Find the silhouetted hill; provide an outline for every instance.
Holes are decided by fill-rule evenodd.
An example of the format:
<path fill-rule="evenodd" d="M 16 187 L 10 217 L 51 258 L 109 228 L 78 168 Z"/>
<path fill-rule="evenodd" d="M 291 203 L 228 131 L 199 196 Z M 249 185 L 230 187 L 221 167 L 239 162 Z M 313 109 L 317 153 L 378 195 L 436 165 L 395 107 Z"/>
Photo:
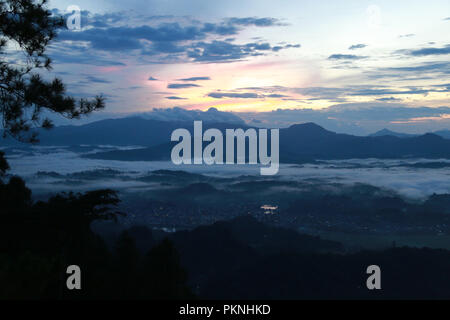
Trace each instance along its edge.
<path fill-rule="evenodd" d="M 308 125 L 298 125 L 285 129 L 280 130 L 280 158 L 283 163 L 283 156 L 288 153 L 300 159 L 304 158 L 325 159 L 368 158 L 410 158 L 414 157 L 435 158 L 441 157 L 446 158 L 450 157 L 450 141 L 433 134 L 427 134 L 422 136 L 407 138 L 400 138 L 392 136 L 368 137 L 362 137 L 344 134 L 337 134 L 326 130 L 316 125 L 306 124 Z"/>
<path fill-rule="evenodd" d="M 279 227 L 273 227 L 260 222 L 253 217 L 251 215 L 238 217 L 229 221 L 216 223 L 216 226 L 220 226 L 229 229 L 234 238 L 264 254 L 284 252 L 316 252 L 339 251 L 342 249 L 341 244 L 336 242 L 322 239 L 317 237 L 298 233 L 296 230 Z"/>
<path fill-rule="evenodd" d="M 364 137 L 345 134 L 338 134 L 327 130 L 313 123 L 295 125 L 280 130 L 280 161 L 284 163 L 297 163 L 325 159 L 372 158 L 450 158 L 450 141 L 435 134 L 429 133 L 419 136 L 401 138 L 389 135 Z M 86 157 L 98 159 L 137 161 L 155 161 L 170 160 L 170 155 L 172 148 L 176 143 L 171 142 L 143 149 L 105 152 L 87 155 Z M 226 125 L 219 128 L 224 131 Z"/>
<path fill-rule="evenodd" d="M 433 133 L 435 133 L 435 134 L 440 136 L 446 139 L 450 139 L 450 130 L 440 130 Z"/>
<path fill-rule="evenodd" d="M 280 299 L 432 299 L 450 299 L 450 279 L 447 275 L 447 271 L 450 266 L 450 251 L 441 250 L 402 248 L 394 248 L 383 251 L 370 251 L 347 255 L 321 254 L 284 254 L 265 256 L 241 266 L 238 270 L 227 270 L 227 274 L 223 274 L 211 279 L 201 292 L 201 296 L 211 299 L 259 299 L 263 300 Z M 366 283 L 367 277 L 366 268 L 375 263 L 382 269 L 382 290 L 367 290 Z"/>
<path fill-rule="evenodd" d="M 435 134 L 429 133 L 424 135 L 407 137 L 387 130 L 383 130 L 371 136 L 366 137 L 335 133 L 327 130 L 313 123 L 291 125 L 289 128 L 280 129 L 280 161 L 284 163 L 295 163 L 310 162 L 320 159 L 375 158 L 412 158 L 416 157 L 431 158 L 450 158 L 450 140 Z M 193 122 L 174 122 L 144 119 L 137 117 L 110 120 L 104 120 L 80 126 L 68 126 L 56 127 L 50 132 L 44 130 L 40 132 L 40 145 L 95 145 L 144 146 L 140 149 L 102 152 L 85 155 L 89 158 L 112 160 L 135 161 L 163 161 L 170 160 L 171 151 L 176 142 L 170 142 L 170 136 L 175 129 L 184 128 L 193 133 Z M 245 130 L 250 127 L 225 123 L 203 123 L 203 131 L 214 127 L 225 133 L 226 129 L 241 128 Z M 2 145 L 17 145 L 19 142 L 9 139 L 2 139 Z M 439 133 L 444 135 L 444 130 Z"/>
<path fill-rule="evenodd" d="M 247 215 L 228 221 L 221 221 L 212 225 L 199 227 L 190 231 L 180 231 L 167 235 L 180 255 L 180 264 L 186 268 L 189 275 L 189 284 L 200 298 L 213 299 L 387 299 L 448 299 L 450 295 L 450 279 L 447 275 L 450 264 L 450 251 L 440 249 L 392 248 L 384 250 L 350 253 L 338 252 L 341 248 L 339 243 L 301 234 L 291 230 L 268 226 Z M 367 290 L 365 285 L 368 276 L 366 272 L 367 267 L 374 264 L 379 265 L 382 271 L 382 290 Z M 151 233 L 147 230 L 134 227 L 127 232 L 138 243 L 156 245 Z M 448 197 L 440 199 L 448 204 Z"/>
<path fill-rule="evenodd" d="M 193 121 L 167 121 L 148 119 L 144 119 L 140 117 L 128 117 L 126 118 L 102 120 L 79 126 L 63 126 L 55 127 L 50 131 L 42 129 L 38 129 L 40 145 L 64 145 L 68 146 L 75 145 L 91 145 L 144 146 L 153 146 L 166 143 L 170 140 L 171 133 L 178 128 L 185 128 L 192 132 L 193 125 Z M 210 122 L 203 122 L 204 127 L 224 128 L 226 127 L 233 128 L 236 126 L 243 127 L 241 123 L 236 125 Z M 11 138 L 1 139 L 1 145 L 17 145 L 21 143 Z"/>
<path fill-rule="evenodd" d="M 329 131 L 318 125 L 314 123 L 306 123 L 304 124 L 296 124 L 289 127 L 290 128 L 282 129 L 281 131 L 284 135 L 296 137 L 297 136 L 303 136 L 308 138 L 323 137 L 329 137 L 335 135 L 336 135 L 336 133 Z"/>
<path fill-rule="evenodd" d="M 383 129 L 381 130 L 369 135 L 370 136 L 374 137 L 387 136 L 393 136 L 401 138 L 408 138 L 420 136 L 420 134 L 411 134 L 403 133 L 392 131 L 388 129 Z M 450 130 L 439 130 L 432 133 L 446 139 L 450 139 Z"/>
<path fill-rule="evenodd" d="M 394 136 L 400 138 L 408 138 L 413 137 L 418 135 L 395 132 L 385 128 L 381 130 L 369 135 L 369 136 L 373 137 L 386 136 Z"/>
<path fill-rule="evenodd" d="M 207 279 L 222 273 L 226 273 L 258 260 L 261 255 L 284 253 L 303 253 L 320 252 L 341 251 L 341 246 L 338 242 L 330 241 L 307 235 L 302 235 L 295 231 L 266 225 L 249 216 L 245 216 L 207 226 L 202 226 L 190 231 L 179 231 L 169 236 L 180 253 L 181 263 L 189 271 L 191 284 L 198 286 Z"/>

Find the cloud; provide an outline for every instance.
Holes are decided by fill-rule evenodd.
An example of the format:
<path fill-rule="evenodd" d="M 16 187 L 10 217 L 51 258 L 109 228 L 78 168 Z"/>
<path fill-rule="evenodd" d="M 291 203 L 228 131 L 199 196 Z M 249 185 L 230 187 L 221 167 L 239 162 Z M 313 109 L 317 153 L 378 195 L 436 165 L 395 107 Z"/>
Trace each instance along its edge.
<path fill-rule="evenodd" d="M 160 81 L 158 79 L 152 76 L 151 76 L 147 79 L 150 81 Z"/>
<path fill-rule="evenodd" d="M 303 95 L 302 99 L 283 99 L 286 100 L 300 100 L 304 101 L 319 100 L 327 100 L 335 102 L 346 102 L 349 97 L 368 97 L 366 98 L 376 97 L 382 101 L 394 101 L 390 98 L 399 98 L 391 96 L 400 95 L 427 95 L 433 92 L 439 92 L 446 93 L 450 92 L 450 88 L 446 84 L 441 85 L 431 85 L 422 87 L 400 86 L 395 88 L 378 85 L 351 85 L 339 87 L 301 87 L 303 88 L 276 86 L 239 88 L 239 90 L 245 90 L 249 93 L 254 93 L 253 98 L 290 98 L 289 93 L 293 93 Z M 215 93 L 214 97 L 219 98 L 224 97 L 224 93 L 219 91 Z M 236 96 L 236 93 L 230 93 L 229 96 Z M 387 98 L 386 100 L 382 98 Z"/>
<path fill-rule="evenodd" d="M 269 43 L 256 42 L 239 45 L 231 43 L 235 40 L 231 37 L 221 41 L 220 36 L 234 36 L 249 26 L 262 27 L 268 27 L 282 25 L 277 19 L 268 17 L 262 18 L 254 17 L 228 18 L 215 23 L 201 22 L 183 17 L 170 17 L 169 21 L 162 21 L 161 16 L 149 16 L 143 25 L 133 25 L 126 22 L 140 20 L 132 16 L 129 12 L 95 15 L 83 10 L 82 17 L 83 30 L 75 32 L 65 29 L 61 30 L 58 35 L 58 39 L 66 42 L 71 41 L 67 45 L 79 44 L 90 49 L 108 52 L 128 52 L 139 53 L 143 56 L 157 56 L 158 60 L 163 61 L 179 60 L 184 61 L 188 59 L 201 62 L 223 62 L 237 60 L 254 55 L 261 55 L 263 51 L 277 51 L 290 48 L 300 48 L 299 44 L 290 44 L 272 47 Z M 209 43 L 204 41 L 213 38 L 218 40 Z"/>
<path fill-rule="evenodd" d="M 403 67 L 399 67 L 381 68 L 380 71 L 384 71 L 405 72 L 416 72 L 420 73 L 427 72 L 450 73 L 450 63 L 448 62 L 432 62 L 414 66 Z"/>
<path fill-rule="evenodd" d="M 433 87 L 444 88 L 448 90 L 449 92 L 450 90 L 450 83 L 445 83 L 443 84 L 433 85 Z"/>
<path fill-rule="evenodd" d="M 187 17 L 163 16 L 150 16 L 138 15 L 130 11 L 101 14 L 93 14 L 88 11 L 82 11 L 82 30 L 76 32 L 65 29 L 60 30 L 58 34 L 59 43 L 66 48 L 70 48 L 72 58 L 84 54 L 87 50 L 93 56 L 116 55 L 120 52 L 135 56 L 142 63 L 176 63 L 193 61 L 198 62 L 231 62 L 254 56 L 266 55 L 285 49 L 300 48 L 299 44 L 272 45 L 266 42 L 252 42 L 241 44 L 234 44 L 235 37 L 231 37 L 250 27 L 272 27 L 284 25 L 278 19 L 267 17 L 239 17 L 225 18 L 216 22 L 203 22 Z M 65 12 L 54 11 L 67 17 Z M 97 64 L 91 60 L 89 64 Z"/>
<path fill-rule="evenodd" d="M 441 48 L 430 47 L 426 48 L 415 50 L 410 51 L 409 54 L 413 56 L 419 56 L 438 55 L 443 55 L 450 54 L 450 45 L 446 45 L 445 47 Z"/>
<path fill-rule="evenodd" d="M 408 64 L 407 66 L 391 67 L 382 67 L 371 71 L 365 72 L 369 79 L 373 79 L 378 80 L 384 79 L 413 80 L 438 80 L 449 75 L 450 75 L 450 61 L 432 61 L 419 64 Z"/>
<path fill-rule="evenodd" d="M 252 55 L 260 55 L 259 51 L 264 51 L 270 50 L 270 44 L 263 45 L 259 44 L 257 47 L 253 45 L 238 45 L 225 41 L 215 40 L 209 43 L 203 42 L 196 43 L 193 48 L 188 51 L 188 57 L 193 59 L 194 61 L 207 62 L 226 61 L 239 60 L 245 57 Z"/>
<path fill-rule="evenodd" d="M 167 88 L 172 89 L 182 89 L 187 88 L 200 87 L 199 85 L 191 83 L 187 83 L 183 84 L 173 83 L 175 84 L 168 84 Z"/>
<path fill-rule="evenodd" d="M 211 80 L 211 78 L 206 76 L 201 76 L 199 77 L 193 77 L 180 79 L 176 79 L 179 81 L 192 82 L 198 81 L 202 81 Z"/>
<path fill-rule="evenodd" d="M 328 87 L 306 87 L 304 88 L 295 88 L 289 89 L 287 90 L 291 90 L 296 93 L 302 94 L 302 95 L 316 98 L 332 100 L 344 96 L 350 91 L 344 88 Z"/>
<path fill-rule="evenodd" d="M 202 39 L 206 37 L 207 33 L 200 28 L 195 26 L 183 26 L 176 22 L 172 23 L 163 23 L 155 27 L 145 25 L 137 27 L 125 27 L 127 26 L 104 28 L 92 28 L 77 32 L 67 30 L 60 32 L 58 37 L 60 40 L 81 41 L 89 42 L 92 48 L 96 49 L 109 51 L 114 50 L 124 50 L 145 49 L 143 40 L 154 42 L 153 45 L 163 52 L 167 52 L 167 44 L 171 42 L 194 40 Z"/>
<path fill-rule="evenodd" d="M 328 60 L 356 60 L 368 58 L 365 56 L 361 56 L 346 54 L 333 54 L 328 57 Z"/>
<path fill-rule="evenodd" d="M 239 113 L 240 116 L 251 124 L 258 126 L 277 127 L 286 127 L 296 123 L 314 122 L 332 131 L 356 134 L 364 134 L 371 133 L 384 128 L 388 128 L 395 129 L 399 131 L 410 131 L 420 132 L 435 131 L 439 124 L 443 128 L 447 127 L 450 122 L 446 117 L 450 117 L 450 107 L 441 107 L 437 108 L 425 107 L 409 107 L 403 104 L 391 102 L 372 102 L 370 103 L 354 103 L 338 104 L 322 109 L 280 109 L 269 112 L 247 113 Z M 414 119 L 421 119 L 424 121 L 416 122 L 412 125 L 409 121 Z"/>
<path fill-rule="evenodd" d="M 81 28 L 90 27 L 108 27 L 121 22 L 125 22 L 129 20 L 129 13 L 125 11 L 103 13 L 105 14 L 92 13 L 86 10 L 82 10 L 80 13 L 81 17 Z M 66 19 L 73 14 L 55 8 L 51 10 L 54 15 L 61 16 Z M 152 16 L 147 18 L 153 18 Z"/>
<path fill-rule="evenodd" d="M 286 98 L 290 96 L 279 94 L 268 94 L 270 95 L 266 95 L 266 97 L 271 98 Z"/>
<path fill-rule="evenodd" d="M 298 48 L 301 46 L 288 44 L 283 46 L 273 47 L 268 42 L 252 42 L 244 44 L 235 44 L 230 41 L 225 41 L 215 40 L 211 42 L 198 42 L 192 45 L 192 46 L 187 53 L 188 57 L 197 62 L 227 62 L 239 60 L 252 56 L 259 56 L 264 55 L 271 51 L 277 51 L 294 47 Z"/>
<path fill-rule="evenodd" d="M 253 26 L 264 27 L 277 26 L 284 25 L 280 23 L 278 19 L 268 17 L 264 18 L 251 17 L 239 18 L 234 17 L 227 19 L 227 20 L 229 24 L 244 26 Z"/>
<path fill-rule="evenodd" d="M 401 101 L 401 99 L 399 99 L 392 97 L 388 97 L 384 98 L 379 98 L 375 100 L 383 102 L 388 102 Z"/>
<path fill-rule="evenodd" d="M 421 94 L 427 94 L 431 92 L 435 92 L 436 90 L 425 89 L 421 89 L 413 88 L 415 89 L 407 88 L 407 90 L 396 90 L 388 89 L 382 88 L 384 89 L 362 89 L 356 90 L 352 92 L 347 93 L 352 96 L 368 96 L 389 95 L 400 95 Z"/>
<path fill-rule="evenodd" d="M 147 113 L 141 114 L 144 118 L 160 120 L 165 121 L 200 121 L 220 123 L 230 123 L 242 125 L 245 123 L 240 117 L 232 113 L 228 112 L 223 112 L 219 111 L 215 108 L 211 108 L 207 111 L 195 110 L 188 110 L 178 107 L 173 108 L 169 108 L 163 109 L 156 108 L 151 111 Z"/>
<path fill-rule="evenodd" d="M 213 92 L 208 94 L 208 96 L 214 98 L 218 99 L 223 98 L 239 98 L 244 99 L 265 98 L 289 98 L 289 96 L 281 94 L 274 94 L 262 95 L 254 93 L 244 92 L 246 93 L 231 93 L 217 92 Z"/>
<path fill-rule="evenodd" d="M 186 100 L 186 98 L 184 98 L 176 96 L 170 96 L 166 97 L 166 99 L 171 100 Z"/>
<path fill-rule="evenodd" d="M 450 21 L 450 17 L 446 17 L 448 18 L 444 18 L 443 20 L 448 21 Z"/>
<path fill-rule="evenodd" d="M 236 26 L 231 25 L 227 25 L 210 23 L 205 23 L 202 29 L 201 30 L 206 33 L 213 33 L 219 35 L 226 36 L 238 34 L 239 30 Z"/>
<path fill-rule="evenodd" d="M 212 92 L 207 95 L 209 97 L 211 97 L 216 99 L 225 98 L 233 98 L 248 99 L 252 99 L 257 98 L 260 96 L 258 94 L 254 93 L 236 93 L 216 92 Z"/>
<path fill-rule="evenodd" d="M 302 46 L 299 44 L 286 44 L 288 45 L 280 46 L 276 46 L 272 47 L 272 51 L 278 52 L 279 51 L 284 49 L 295 48 L 299 48 Z"/>
<path fill-rule="evenodd" d="M 99 83 L 103 83 L 105 84 L 112 83 L 111 81 L 100 78 L 95 76 L 89 75 L 90 76 L 86 76 L 86 78 L 88 82 Z"/>
<path fill-rule="evenodd" d="M 49 51 L 49 55 L 54 62 L 61 64 L 82 64 L 98 66 L 126 66 L 126 64 L 113 58 L 108 58 L 105 54 L 103 57 L 96 54 L 85 49 L 76 49 L 70 51 L 71 47 L 63 48 L 63 49 L 52 46 Z"/>
<path fill-rule="evenodd" d="M 356 45 L 352 45 L 347 49 L 352 50 L 361 49 L 367 47 L 367 45 L 365 44 L 354 44 Z"/>
<path fill-rule="evenodd" d="M 399 38 L 408 38 L 413 37 L 416 35 L 414 34 L 405 34 L 403 35 L 399 35 Z"/>

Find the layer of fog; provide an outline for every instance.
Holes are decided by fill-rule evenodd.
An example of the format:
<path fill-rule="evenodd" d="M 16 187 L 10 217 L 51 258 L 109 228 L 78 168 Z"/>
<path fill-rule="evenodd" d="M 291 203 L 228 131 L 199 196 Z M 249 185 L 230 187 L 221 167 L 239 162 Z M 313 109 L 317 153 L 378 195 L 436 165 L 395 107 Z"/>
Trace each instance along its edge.
<path fill-rule="evenodd" d="M 387 189 L 409 198 L 423 198 L 432 194 L 450 193 L 450 160 L 410 159 L 406 160 L 354 159 L 342 161 L 324 161 L 317 164 L 291 165 L 281 164 L 279 174 L 273 177 L 260 177 L 260 165 L 218 165 L 214 166 L 198 165 L 187 165 L 177 166 L 169 162 L 121 161 L 100 160 L 81 158 L 79 153 L 64 147 L 34 147 L 25 149 L 12 149 L 6 150 L 11 169 L 10 173 L 23 177 L 34 193 L 43 193 L 73 190 L 78 191 L 102 188 L 111 188 L 127 192 L 146 189 L 161 188 L 161 184 L 144 182 L 136 179 L 155 170 L 181 170 L 216 177 L 227 177 L 252 176 L 256 179 L 276 179 L 302 181 L 315 179 L 319 183 L 326 184 L 335 182 L 351 184 L 358 183 L 363 183 Z M 38 172 L 50 172 L 65 175 L 86 171 L 103 170 L 109 169 L 119 171 L 125 178 L 118 174 L 102 177 L 68 179 L 62 176 L 56 176 L 37 175 Z M 430 168 L 411 167 L 412 164 L 442 163 L 442 167 Z M 114 148 L 110 146 L 99 146 L 84 152 L 94 152 L 99 149 Z"/>

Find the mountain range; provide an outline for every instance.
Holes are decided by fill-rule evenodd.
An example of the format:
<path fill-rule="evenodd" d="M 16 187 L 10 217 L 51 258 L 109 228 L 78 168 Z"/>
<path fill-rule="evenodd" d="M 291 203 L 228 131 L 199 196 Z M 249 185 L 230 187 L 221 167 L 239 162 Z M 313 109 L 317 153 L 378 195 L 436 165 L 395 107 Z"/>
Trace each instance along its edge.
<path fill-rule="evenodd" d="M 409 138 L 414 137 L 419 135 L 415 134 L 411 134 L 396 132 L 385 128 L 374 133 L 369 135 L 369 136 L 373 137 L 388 136 L 394 136 L 400 138 Z"/>
<path fill-rule="evenodd" d="M 329 131 L 313 123 L 292 125 L 288 128 L 280 129 L 280 161 L 284 163 L 300 163 L 323 159 L 373 158 L 450 158 L 450 140 L 444 138 L 435 134 L 429 133 L 424 135 L 399 138 L 392 135 L 384 135 L 363 137 L 337 133 Z M 170 160 L 170 154 L 175 142 L 168 142 L 170 134 L 168 134 L 164 143 L 139 149 L 118 151 L 112 151 L 86 155 L 90 158 L 114 160 L 141 161 L 159 161 Z M 229 124 L 207 124 L 204 129 L 211 127 L 219 128 L 223 133 L 226 128 L 235 128 Z M 192 132 L 192 123 L 185 127 Z"/>
<path fill-rule="evenodd" d="M 385 128 L 381 130 L 369 135 L 370 136 L 374 137 L 381 136 L 393 136 L 401 138 L 407 138 L 420 136 L 420 134 L 411 134 L 396 132 Z M 450 130 L 441 130 L 433 132 L 433 134 L 440 136 L 446 139 L 450 139 Z"/>
<path fill-rule="evenodd" d="M 450 131 L 443 131 L 421 135 L 411 135 L 398 133 L 385 129 L 369 136 L 357 136 L 329 131 L 313 123 L 291 125 L 289 128 L 280 129 L 280 162 L 296 163 L 321 159 L 374 158 L 450 158 L 450 138 Z M 64 126 L 56 127 L 49 131 L 39 130 L 40 145 L 49 146 L 99 145 L 138 146 L 142 148 L 130 150 L 102 152 L 86 155 L 86 157 L 99 159 L 139 161 L 170 160 L 170 151 L 175 143 L 170 142 L 171 133 L 178 128 L 185 128 L 193 133 L 193 121 L 167 121 L 151 119 L 144 119 L 140 117 L 130 117 L 118 119 L 103 120 L 79 126 Z M 241 128 L 245 130 L 251 128 L 241 123 L 232 124 L 227 123 L 203 122 L 203 129 L 216 128 L 224 132 L 228 128 L 232 129 Z M 1 140 L 0 146 L 16 146 L 20 143 L 10 138 Z"/>

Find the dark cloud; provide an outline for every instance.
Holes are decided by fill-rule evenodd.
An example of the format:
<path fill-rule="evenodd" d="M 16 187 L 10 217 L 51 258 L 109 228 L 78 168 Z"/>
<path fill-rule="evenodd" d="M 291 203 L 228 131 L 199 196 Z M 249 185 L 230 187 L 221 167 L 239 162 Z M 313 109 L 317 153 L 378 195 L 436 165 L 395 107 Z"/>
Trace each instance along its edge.
<path fill-rule="evenodd" d="M 410 51 L 409 54 L 413 56 L 418 56 L 437 55 L 443 55 L 450 54 L 450 45 L 446 45 L 445 47 L 441 48 L 430 47 L 421 49 L 415 50 Z"/>
<path fill-rule="evenodd" d="M 147 23 L 154 22 L 158 23 L 153 25 L 130 26 L 127 21 L 133 20 L 129 13 L 113 13 L 101 15 L 94 15 L 86 11 L 82 15 L 82 30 L 76 32 L 65 29 L 60 31 L 58 39 L 64 41 L 73 41 L 71 43 L 88 44 L 90 49 L 112 52 L 121 51 L 130 51 L 134 54 L 140 53 L 143 60 L 147 56 L 157 56 L 157 60 L 163 62 L 191 60 L 201 62 L 223 62 L 239 60 L 249 56 L 261 55 L 270 51 L 276 52 L 283 49 L 294 48 L 299 48 L 300 44 L 290 44 L 272 47 L 269 43 L 259 42 L 246 43 L 241 45 L 233 44 L 234 38 L 230 37 L 220 41 L 220 36 L 233 36 L 249 26 L 266 27 L 282 25 L 277 19 L 252 17 L 232 18 L 225 19 L 216 23 L 205 23 L 178 17 L 174 23 L 172 16 L 170 22 L 161 22 L 161 18 L 157 16 L 148 17 Z M 204 40 L 214 38 L 217 40 L 209 43 Z"/>
<path fill-rule="evenodd" d="M 448 18 L 444 18 L 443 20 L 450 21 L 450 17 L 446 17 Z"/>
<path fill-rule="evenodd" d="M 212 92 L 207 95 L 210 97 L 218 99 L 223 98 L 232 98 L 251 99 L 257 98 L 259 97 L 258 94 L 254 93 L 235 93 L 217 92 Z"/>
<path fill-rule="evenodd" d="M 418 94 L 427 95 L 432 92 L 441 92 L 445 93 L 450 92 L 450 85 L 444 84 L 439 85 L 424 87 L 414 87 L 408 86 L 404 87 L 392 88 L 379 85 L 358 85 L 338 87 L 305 87 L 301 88 L 276 86 L 272 87 L 257 87 L 241 88 L 241 90 L 245 90 L 253 92 L 258 98 L 270 97 L 283 98 L 290 97 L 285 94 L 288 93 L 295 93 L 300 94 L 305 97 L 299 100 L 305 101 L 320 100 L 328 100 L 336 102 L 345 102 L 348 97 L 353 96 L 380 97 L 378 101 L 394 101 L 394 95 L 411 95 Z M 223 93 L 218 91 L 217 96 L 219 99 Z"/>
<path fill-rule="evenodd" d="M 333 54 L 328 57 L 329 60 L 355 60 L 364 59 L 368 57 L 362 56 L 353 55 L 347 54 Z"/>
<path fill-rule="evenodd" d="M 404 80 L 435 80 L 450 75 L 450 61 L 436 61 L 434 62 L 428 62 L 424 63 L 399 67 L 379 68 L 365 73 L 369 79 L 379 80 L 386 79 L 393 80 L 391 79 Z"/>
<path fill-rule="evenodd" d="M 192 77 L 188 78 L 178 79 L 178 81 L 193 82 L 198 81 L 202 81 L 211 80 L 211 78 L 206 76 L 201 76 L 199 77 Z"/>
<path fill-rule="evenodd" d="M 171 100 L 184 100 L 187 98 L 184 98 L 176 96 L 170 96 L 166 97 L 166 99 Z"/>
<path fill-rule="evenodd" d="M 175 54 L 182 53 L 186 50 L 186 46 L 180 45 L 176 42 L 168 41 L 167 42 L 163 41 L 160 42 L 156 41 L 151 44 L 148 49 L 143 52 L 143 54 L 149 55 L 170 54 Z"/>
<path fill-rule="evenodd" d="M 292 88 L 292 91 L 301 94 L 305 96 L 322 99 L 333 100 L 341 97 L 346 95 L 347 94 L 349 90 L 348 90 L 344 88 L 322 87 L 307 87 L 303 88 Z"/>
<path fill-rule="evenodd" d="M 258 45 L 259 50 L 255 46 L 249 45 L 239 45 L 224 41 L 215 40 L 209 43 L 204 42 L 200 42 L 194 45 L 192 49 L 188 50 L 188 57 L 195 61 L 202 62 L 215 62 L 239 60 L 245 57 L 252 55 L 260 55 L 259 51 L 263 50 L 270 50 L 270 46 L 265 45 Z"/>
<path fill-rule="evenodd" d="M 403 34 L 405 35 L 400 35 L 399 38 L 406 38 L 413 37 L 416 35 L 414 34 Z"/>
<path fill-rule="evenodd" d="M 191 83 L 184 83 L 182 84 L 174 83 L 172 84 L 168 84 L 167 88 L 172 89 L 180 89 L 196 87 L 200 87 L 199 85 Z"/>
<path fill-rule="evenodd" d="M 400 95 L 421 94 L 427 94 L 436 90 L 419 89 L 415 88 L 417 89 L 398 90 L 386 89 L 364 89 L 356 90 L 353 92 L 348 93 L 349 95 L 354 96 L 369 96 L 390 95 Z"/>
<path fill-rule="evenodd" d="M 415 72 L 423 74 L 425 72 L 434 72 L 441 73 L 450 74 L 450 62 L 430 62 L 432 63 L 427 63 L 419 65 L 413 66 L 403 67 L 399 67 L 383 68 L 379 70 L 382 72 L 390 71 L 393 72 Z"/>
<path fill-rule="evenodd" d="M 299 44 L 289 44 L 281 46 L 276 46 L 272 47 L 272 51 L 278 52 L 279 51 L 283 49 L 295 48 L 299 48 L 302 46 Z"/>
<path fill-rule="evenodd" d="M 158 79 L 152 76 L 151 76 L 147 79 L 150 81 L 158 81 Z"/>
<path fill-rule="evenodd" d="M 361 49 L 367 47 L 367 45 L 365 44 L 354 44 L 356 45 L 352 45 L 347 49 L 352 50 Z"/>
<path fill-rule="evenodd" d="M 226 36 L 238 34 L 239 30 L 236 26 L 230 25 L 219 24 L 209 23 L 205 23 L 202 29 L 203 32 L 208 33 L 213 33 L 219 35 Z"/>
<path fill-rule="evenodd" d="M 90 76 L 86 76 L 86 78 L 88 82 L 99 83 L 103 83 L 105 84 L 112 83 L 112 82 L 95 76 L 89 75 Z"/>
<path fill-rule="evenodd" d="M 227 62 L 239 60 L 252 56 L 259 56 L 264 55 L 271 51 L 278 51 L 282 49 L 286 49 L 292 47 L 300 47 L 300 45 L 290 45 L 290 44 L 280 47 L 272 47 L 269 43 L 261 42 L 254 42 L 243 44 L 236 44 L 226 41 L 215 40 L 211 42 L 200 42 L 193 44 L 191 49 L 187 50 L 188 57 L 197 62 Z"/>
<path fill-rule="evenodd" d="M 283 25 L 277 19 L 273 18 L 266 17 L 264 18 L 250 17 L 240 18 L 234 17 L 227 19 L 228 23 L 233 25 L 250 26 L 267 27 L 272 26 Z"/>
<path fill-rule="evenodd" d="M 450 91 L 450 83 L 444 83 L 446 84 L 441 84 L 433 85 L 433 87 L 444 88 Z"/>
<path fill-rule="evenodd" d="M 289 96 L 281 94 L 274 93 L 268 94 L 259 94 L 251 92 L 245 92 L 241 93 L 237 92 L 212 92 L 207 95 L 210 97 L 218 99 L 223 98 L 240 98 L 244 99 L 265 98 L 289 98 Z"/>
<path fill-rule="evenodd" d="M 126 15 L 122 12 L 109 13 L 103 14 L 94 14 L 86 10 L 82 10 L 80 13 L 81 17 L 81 28 L 85 28 L 89 26 L 92 27 L 107 27 L 124 19 Z M 73 12 L 69 12 L 60 10 L 55 8 L 51 10 L 54 15 L 63 17 L 66 20 L 69 16 L 73 14 Z"/>
<path fill-rule="evenodd" d="M 388 97 L 384 98 L 380 98 L 376 99 L 377 101 L 386 102 L 392 102 L 401 101 L 401 99 L 399 99 L 392 97 Z"/>
<path fill-rule="evenodd" d="M 105 57 L 101 57 L 85 49 L 65 50 L 59 50 L 52 47 L 49 51 L 49 55 L 55 62 L 63 64 L 82 64 L 98 66 L 126 66 L 126 64 L 122 62 L 115 59 Z M 66 49 L 70 49 L 69 47 Z"/>
<path fill-rule="evenodd" d="M 60 32 L 59 39 L 63 40 L 80 41 L 84 41 L 89 42 L 94 49 L 109 50 L 123 50 L 144 49 L 143 40 L 150 41 L 158 49 L 164 52 L 172 51 L 174 44 L 170 48 L 168 43 L 173 42 L 203 39 L 206 37 L 206 33 L 196 26 L 182 26 L 178 23 L 163 23 L 156 27 L 147 26 L 129 27 L 92 28 L 77 32 L 67 30 Z"/>

